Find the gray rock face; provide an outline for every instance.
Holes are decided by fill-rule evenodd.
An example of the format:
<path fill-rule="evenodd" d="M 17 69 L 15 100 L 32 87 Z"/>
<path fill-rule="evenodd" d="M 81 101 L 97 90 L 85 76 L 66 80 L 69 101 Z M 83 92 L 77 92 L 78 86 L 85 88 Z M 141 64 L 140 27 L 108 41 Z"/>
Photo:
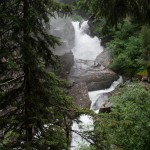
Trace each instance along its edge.
<path fill-rule="evenodd" d="M 63 78 L 67 78 L 68 74 L 69 75 L 72 65 L 73 67 L 74 61 L 74 57 L 72 52 L 68 52 L 68 53 L 63 54 L 65 55 L 59 56 L 60 62 L 60 68 L 59 73 Z"/>
<path fill-rule="evenodd" d="M 91 91 L 105 89 L 110 87 L 110 86 L 113 82 L 114 81 L 118 79 L 119 77 L 117 74 L 111 71 L 107 70 L 108 71 L 104 71 L 100 73 L 92 74 L 86 77 L 87 80 L 88 90 Z"/>
<path fill-rule="evenodd" d="M 70 70 L 74 63 L 74 57 L 72 51 L 71 51 L 74 46 L 74 34 L 75 36 L 73 25 L 72 27 L 71 19 L 69 18 L 62 18 L 58 17 L 55 19 L 53 18 L 50 23 L 50 29 L 49 34 L 53 35 L 59 38 L 62 43 L 60 46 L 56 46 L 56 48 L 52 50 L 54 54 L 59 56 L 60 63 L 60 67 L 57 72 L 57 74 L 64 78 L 69 74 Z"/>
<path fill-rule="evenodd" d="M 105 67 L 93 61 L 81 60 L 76 60 L 75 63 L 74 67 L 72 69 L 70 74 L 70 78 L 69 79 L 76 83 L 85 82 L 87 85 L 89 91 L 99 90 L 109 88 L 113 81 L 117 80 L 120 77 L 117 74 L 110 70 L 105 68 Z"/>
<path fill-rule="evenodd" d="M 110 57 L 109 50 L 106 48 L 104 48 L 104 51 L 100 54 L 97 56 L 96 61 L 97 63 L 102 65 L 106 67 L 108 67 L 110 63 Z"/>
<path fill-rule="evenodd" d="M 87 86 L 85 82 L 81 82 L 81 83 L 76 84 L 70 89 L 69 94 L 71 96 L 72 96 L 74 104 L 79 107 L 82 108 L 90 108 L 90 105 L 91 103 L 89 99 Z"/>
<path fill-rule="evenodd" d="M 72 25 L 71 20 L 70 18 L 61 18 L 57 17 L 56 19 L 52 19 L 50 23 L 50 34 L 51 34 L 59 38 L 62 43 L 61 45 L 56 47 L 53 51 L 55 52 L 53 53 L 57 55 L 61 56 L 59 55 L 64 55 L 66 53 L 71 52 L 71 50 L 74 46 L 74 29 Z"/>

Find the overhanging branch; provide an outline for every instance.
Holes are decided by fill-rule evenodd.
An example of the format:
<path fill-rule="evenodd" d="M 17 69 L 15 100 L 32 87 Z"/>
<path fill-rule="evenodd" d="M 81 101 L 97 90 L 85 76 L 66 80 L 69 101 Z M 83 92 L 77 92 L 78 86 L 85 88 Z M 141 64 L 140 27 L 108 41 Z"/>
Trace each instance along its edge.
<path fill-rule="evenodd" d="M 8 84 L 20 79 L 24 77 L 24 74 L 19 76 L 15 78 L 13 78 L 13 79 L 3 83 L 0 83 L 0 86 L 3 86 L 8 85 Z"/>

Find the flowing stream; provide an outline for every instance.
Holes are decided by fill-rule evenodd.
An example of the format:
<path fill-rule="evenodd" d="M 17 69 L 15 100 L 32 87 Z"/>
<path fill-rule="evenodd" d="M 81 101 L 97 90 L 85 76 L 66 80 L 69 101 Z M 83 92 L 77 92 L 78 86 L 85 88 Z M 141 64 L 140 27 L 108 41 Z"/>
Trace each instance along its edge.
<path fill-rule="evenodd" d="M 73 50 L 73 52 L 75 59 L 90 60 L 95 60 L 98 55 L 103 51 L 103 47 L 101 45 L 100 47 L 100 42 L 98 38 L 96 37 L 92 38 L 88 35 L 86 33 L 87 29 L 88 31 L 88 26 L 87 21 L 86 21 L 82 23 L 80 27 L 79 24 L 79 22 L 72 22 L 73 25 L 75 30 L 75 46 Z"/>
<path fill-rule="evenodd" d="M 86 34 L 87 29 L 88 31 L 88 27 L 87 20 L 80 25 L 79 22 L 72 22 L 73 25 L 75 30 L 75 46 L 73 50 L 72 50 L 76 61 L 77 60 L 88 60 L 95 61 L 96 57 L 103 51 L 103 47 L 100 44 L 100 42 L 98 38 L 96 37 L 93 38 Z M 93 118 L 87 115 L 81 115 L 79 119 L 82 122 L 78 123 L 75 121 L 73 121 L 72 130 L 77 131 L 72 133 L 71 150 L 79 150 L 79 147 L 82 145 L 89 145 L 91 141 L 87 138 L 87 141 L 78 134 L 85 132 L 83 131 L 88 131 L 93 130 Z M 107 89 L 94 91 L 88 92 L 90 100 L 91 100 L 91 105 L 90 109 L 97 113 L 99 112 L 99 108 L 105 103 L 106 103 L 108 99 L 106 94 L 114 90 L 117 85 L 122 82 L 122 78 L 121 77 L 116 81 L 114 81 L 110 87 L 110 88 Z"/>

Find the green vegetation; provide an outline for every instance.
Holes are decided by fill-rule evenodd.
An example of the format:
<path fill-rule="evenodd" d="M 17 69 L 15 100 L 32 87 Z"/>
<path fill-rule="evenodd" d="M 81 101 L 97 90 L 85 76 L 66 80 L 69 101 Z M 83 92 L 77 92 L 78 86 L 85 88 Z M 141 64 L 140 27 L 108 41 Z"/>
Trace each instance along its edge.
<path fill-rule="evenodd" d="M 126 76 L 133 77 L 138 75 L 142 76 L 146 76 L 147 75 L 147 71 L 146 70 L 149 65 L 150 55 L 150 27 L 148 26 L 142 26 L 137 24 L 130 21 L 125 20 L 122 24 L 118 24 L 117 28 L 108 28 L 103 25 L 105 24 L 103 20 L 99 21 L 95 21 L 92 26 L 92 30 L 94 35 L 96 35 L 101 38 L 102 37 L 110 38 L 111 40 L 106 41 L 106 45 L 110 51 L 112 63 L 111 62 L 110 68 L 117 72 L 118 73 Z"/>
<path fill-rule="evenodd" d="M 121 74 L 123 74 L 127 76 L 132 77 L 138 73 L 140 71 L 146 69 L 145 48 L 144 44 L 143 46 L 143 41 L 141 38 L 141 34 L 142 34 L 138 26 L 129 22 L 124 22 L 126 23 L 122 25 L 120 29 L 117 30 L 114 34 L 114 40 L 113 40 L 107 44 L 111 52 L 112 60 L 111 68 Z"/>
<path fill-rule="evenodd" d="M 150 146 L 149 143 L 150 135 L 149 131 L 150 129 L 149 124 L 150 126 L 150 117 L 149 119 L 150 111 L 150 92 L 146 90 L 144 86 L 141 85 L 136 83 L 137 84 L 130 84 L 129 86 L 125 86 L 124 88 L 120 90 L 120 93 L 112 98 L 111 100 L 113 103 L 113 107 L 111 113 L 107 113 L 99 114 L 99 115 L 95 117 L 96 122 L 95 123 L 95 129 L 93 134 L 92 132 L 92 138 L 95 144 L 95 148 L 105 150 L 105 149 L 110 150 L 148 150 Z"/>
<path fill-rule="evenodd" d="M 60 45 L 59 39 L 47 33 L 49 22 L 54 15 L 65 16 L 71 14 L 71 10 L 70 6 L 59 3 L 54 0 L 1 0 L 0 3 L 0 149 L 4 150 L 21 149 L 28 150 L 33 149 L 41 149 L 45 150 L 49 149 L 56 150 L 69 149 L 70 127 L 73 115 L 77 109 L 73 105 L 71 99 L 67 94 L 66 89 L 66 82 L 57 78 L 53 71 L 57 66 L 57 57 L 51 52 L 56 45 Z M 109 0 L 107 2 L 103 0 L 78 0 L 78 6 L 80 6 L 79 13 L 85 17 L 89 16 L 94 25 L 92 26 L 93 34 L 100 37 L 105 36 L 111 36 L 113 39 L 107 45 L 110 49 L 112 60 L 111 68 L 121 74 L 131 77 L 138 75 L 141 76 L 150 75 L 146 70 L 150 65 L 150 2 L 147 0 L 128 0 L 123 1 Z M 93 132 L 89 132 L 89 137 L 94 143 L 89 147 L 81 146 L 81 150 L 87 149 L 94 150 L 149 150 L 150 128 L 150 92 L 143 85 L 133 83 L 122 88 L 118 94 L 111 99 L 113 106 L 111 113 L 92 115 L 95 119 L 95 127 Z M 60 2 L 75 4 L 76 0 L 60 0 Z M 77 14 L 72 17 L 76 20 L 81 19 Z M 47 67 L 53 68 L 49 72 Z M 82 113 L 86 112 L 84 109 Z"/>
<path fill-rule="evenodd" d="M 58 79 L 53 72 L 48 72 L 46 68 L 49 66 L 56 67 L 56 58 L 52 53 L 51 49 L 60 44 L 59 40 L 55 37 L 47 34 L 47 25 L 49 24 L 50 18 L 55 16 L 56 13 L 63 16 L 71 13 L 70 7 L 58 3 L 52 0 L 34 0 L 30 1 L 26 0 L 1 0 L 0 4 L 0 75 L 0 131 L 1 135 L 0 140 L 0 149 L 6 150 L 19 149 L 55 149 L 59 150 L 68 148 L 69 144 L 69 135 L 70 121 L 69 113 L 73 112 L 74 109 L 72 105 L 71 98 L 66 95 L 65 86 L 65 82 Z"/>
<path fill-rule="evenodd" d="M 113 104 L 113 106 L 110 113 L 106 113 L 94 114 L 93 115 L 95 122 L 95 127 L 93 132 L 89 132 L 89 136 L 92 141 L 95 143 L 88 147 L 84 146 L 81 146 L 80 150 L 87 150 L 85 149 L 92 150 L 149 150 L 150 144 L 149 145 L 150 133 L 150 100 L 149 102 L 150 96 L 150 92 L 140 83 L 130 83 L 130 85 L 122 85 L 119 89 L 119 93 L 115 96 L 113 96 L 110 100 Z"/>
<path fill-rule="evenodd" d="M 97 20 L 104 18 L 106 22 L 106 25 L 114 26 L 121 22 L 125 19 L 129 17 L 133 18 L 134 20 L 140 24 L 150 23 L 150 18 L 149 13 L 150 15 L 150 11 L 149 6 L 150 8 L 149 1 L 147 0 L 143 1 L 139 0 L 123 0 L 125 1 L 117 0 L 106 0 L 108 1 L 102 0 L 78 0 L 78 6 L 83 9 L 91 15 Z"/>
<path fill-rule="evenodd" d="M 82 22 L 83 20 L 83 18 L 79 15 L 75 14 L 71 16 L 71 17 L 73 21 L 77 21 Z"/>
<path fill-rule="evenodd" d="M 91 30 L 93 34 L 94 35 L 100 38 L 104 36 L 106 36 L 113 35 L 114 31 L 114 28 L 109 28 L 104 24 L 106 23 L 104 19 L 100 19 L 102 20 L 94 20 L 91 26 Z"/>
<path fill-rule="evenodd" d="M 92 18 L 91 22 L 93 23 L 92 27 L 93 33 L 99 37 L 107 36 L 111 36 L 112 40 L 107 43 L 107 47 L 109 48 L 112 60 L 110 67 L 114 70 L 120 74 L 130 77 L 139 76 L 150 76 L 149 72 L 150 60 L 150 19 L 148 14 L 150 13 L 150 3 L 148 0 L 144 1 L 138 0 L 128 0 L 123 1 L 119 0 L 110 0 L 106 1 L 102 0 L 78 0 L 78 6 L 83 9 L 87 11 Z M 148 88 L 143 85 L 133 82 L 121 89 L 119 93 L 115 96 L 110 99 L 113 105 L 111 113 L 101 113 L 96 116 L 94 114 L 95 120 L 95 127 L 93 132 L 89 135 L 94 143 L 89 149 L 104 150 L 148 150 L 150 146 L 149 142 L 150 136 L 150 117 L 149 119 L 150 113 L 150 92 Z"/>
<path fill-rule="evenodd" d="M 149 60 L 150 56 L 150 27 L 148 26 L 143 26 L 140 34 L 141 39 L 143 47 L 144 47 L 145 57 L 146 60 Z M 150 64 L 148 63 L 147 63 L 148 65 Z"/>

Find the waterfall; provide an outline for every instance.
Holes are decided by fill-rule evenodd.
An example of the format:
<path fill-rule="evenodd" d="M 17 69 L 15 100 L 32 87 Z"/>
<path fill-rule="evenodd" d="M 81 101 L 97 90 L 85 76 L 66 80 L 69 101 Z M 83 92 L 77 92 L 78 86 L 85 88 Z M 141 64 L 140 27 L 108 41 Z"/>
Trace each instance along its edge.
<path fill-rule="evenodd" d="M 108 98 L 103 95 L 104 93 L 106 94 L 114 90 L 118 84 L 122 83 L 122 78 L 120 75 L 120 78 L 116 81 L 114 81 L 110 87 L 110 88 L 104 90 L 100 90 L 88 92 L 91 102 L 91 106 L 90 109 L 94 111 L 95 113 L 99 113 L 99 108 L 106 102 L 107 102 Z M 79 119 L 81 122 L 80 124 L 76 123 L 76 121 L 73 121 L 72 130 L 74 130 L 80 133 L 82 133 L 84 131 L 88 131 L 93 130 L 93 118 L 91 116 L 85 115 L 81 115 Z M 71 146 L 71 150 L 78 150 L 79 146 L 84 145 L 89 146 L 91 141 L 89 142 L 84 139 L 79 135 L 76 133 L 72 133 L 72 139 Z"/>
<path fill-rule="evenodd" d="M 88 28 L 87 20 L 80 25 L 79 26 L 79 22 L 72 22 L 73 25 L 75 30 L 75 46 L 72 51 L 76 60 L 82 59 L 83 60 L 90 60 L 95 61 L 96 57 L 103 51 L 103 47 L 100 44 L 100 42 L 98 38 L 96 37 L 93 38 L 86 34 L 86 30 L 87 31 L 89 27 Z M 85 131 L 89 131 L 93 130 L 93 119 L 91 116 L 85 115 L 81 115 L 79 119 L 80 120 L 80 124 L 75 121 L 73 121 L 72 130 L 77 131 L 72 133 L 71 150 L 79 150 L 79 146 L 83 145 L 87 145 L 87 146 L 93 141 L 88 141 L 84 139 L 78 134 L 76 133 L 82 133 Z M 103 95 L 114 90 L 117 85 L 122 82 L 122 78 L 121 77 L 116 81 L 114 81 L 110 87 L 110 88 L 102 90 L 94 91 L 89 92 L 89 97 L 91 101 L 91 105 L 90 109 L 97 113 L 99 112 L 99 108 L 103 105 L 103 103 L 107 101 L 107 95 Z"/>
<path fill-rule="evenodd" d="M 123 80 L 121 76 L 120 76 L 118 80 L 113 82 L 110 87 L 110 88 L 104 90 L 100 90 L 88 92 L 91 102 L 91 107 L 89 108 L 97 113 L 99 112 L 99 108 L 106 102 L 107 102 L 108 99 L 106 95 L 103 95 L 113 91 L 117 86 L 118 85 L 123 82 Z"/>
<path fill-rule="evenodd" d="M 75 30 L 75 46 L 73 50 L 72 49 L 75 59 L 91 60 L 95 60 L 98 55 L 103 51 L 103 47 L 101 45 L 100 47 L 100 42 L 98 38 L 96 37 L 93 38 L 86 34 L 85 31 L 88 30 L 89 26 L 88 27 L 87 21 L 86 21 L 82 23 L 81 27 L 79 26 L 79 22 L 72 22 L 73 25 Z"/>

